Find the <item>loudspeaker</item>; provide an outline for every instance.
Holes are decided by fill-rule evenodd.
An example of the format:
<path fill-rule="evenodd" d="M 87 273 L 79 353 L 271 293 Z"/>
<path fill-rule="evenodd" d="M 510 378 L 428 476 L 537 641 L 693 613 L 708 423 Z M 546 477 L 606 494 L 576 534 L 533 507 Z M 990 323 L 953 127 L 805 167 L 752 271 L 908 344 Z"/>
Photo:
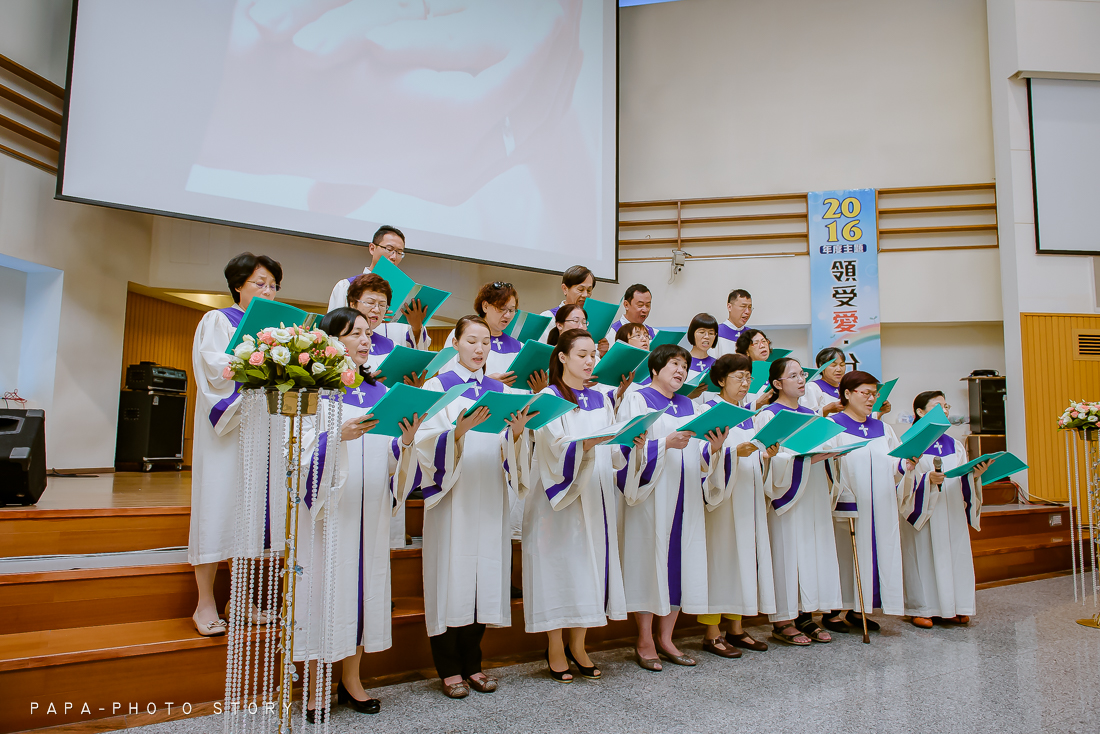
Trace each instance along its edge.
<path fill-rule="evenodd" d="M 975 377 L 967 377 L 971 433 L 984 434 L 1004 434 L 1006 427 L 1005 409 L 1006 391 L 1006 377 Z"/>
<path fill-rule="evenodd" d="M 182 466 L 183 456 L 184 426 L 186 415 L 186 395 L 153 391 L 137 391 L 123 390 L 120 395 L 115 464 L 141 463 L 145 471 L 151 470 L 153 463 L 167 462 L 175 464 L 177 469 Z"/>
<path fill-rule="evenodd" d="M 45 436 L 44 431 L 44 411 L 36 409 L 24 410 L 0 409 L 0 505 L 32 505 L 38 501 L 46 486 Z"/>

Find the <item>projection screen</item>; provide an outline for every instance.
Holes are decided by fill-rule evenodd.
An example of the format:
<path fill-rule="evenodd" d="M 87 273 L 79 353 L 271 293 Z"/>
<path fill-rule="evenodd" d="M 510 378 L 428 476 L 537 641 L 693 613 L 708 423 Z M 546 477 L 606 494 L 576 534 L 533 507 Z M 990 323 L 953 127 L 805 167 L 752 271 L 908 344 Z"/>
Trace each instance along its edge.
<path fill-rule="evenodd" d="M 80 0 L 75 8 L 58 198 L 365 245 L 380 223 L 403 229 L 409 251 L 552 272 L 583 263 L 603 279 L 616 278 L 617 228 L 616 147 L 617 105 L 616 0 L 89 0 Z"/>

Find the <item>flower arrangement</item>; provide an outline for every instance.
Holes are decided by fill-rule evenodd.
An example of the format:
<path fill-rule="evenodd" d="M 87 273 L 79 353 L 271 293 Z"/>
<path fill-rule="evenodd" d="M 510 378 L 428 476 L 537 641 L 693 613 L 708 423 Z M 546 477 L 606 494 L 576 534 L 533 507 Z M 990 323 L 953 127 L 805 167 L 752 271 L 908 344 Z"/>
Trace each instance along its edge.
<path fill-rule="evenodd" d="M 1078 429 L 1088 427 L 1096 428 L 1100 422 L 1100 402 L 1071 402 L 1058 420 L 1058 429 Z"/>
<path fill-rule="evenodd" d="M 340 340 L 317 329 L 309 330 L 297 326 L 262 329 L 256 336 L 245 335 L 241 343 L 235 348 L 230 362 L 223 371 L 223 377 L 242 384 L 242 389 L 275 387 L 281 392 L 303 388 L 319 388 L 332 389 L 357 387 L 363 379 Z"/>

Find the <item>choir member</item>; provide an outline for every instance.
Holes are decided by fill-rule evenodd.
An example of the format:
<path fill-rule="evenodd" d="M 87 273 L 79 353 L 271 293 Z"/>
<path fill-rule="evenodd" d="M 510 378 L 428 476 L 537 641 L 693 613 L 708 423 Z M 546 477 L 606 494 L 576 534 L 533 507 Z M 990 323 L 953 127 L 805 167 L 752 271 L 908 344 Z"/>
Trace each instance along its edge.
<path fill-rule="evenodd" d="M 193 372 L 196 384 L 196 392 L 188 562 L 194 566 L 199 601 L 192 619 L 197 631 L 204 636 L 225 635 L 228 624 L 221 618 L 215 605 L 213 585 L 218 562 L 231 558 L 234 541 L 236 504 L 240 471 L 238 438 L 240 394 L 233 379 L 223 374 L 231 359 L 226 351 L 251 300 L 258 297 L 273 300 L 280 287 L 283 272 L 279 263 L 268 256 L 243 253 L 227 263 L 224 273 L 234 306 L 207 312 L 199 322 L 193 342 Z M 260 623 L 266 623 L 266 616 L 259 612 L 254 618 Z"/>
<path fill-rule="evenodd" d="M 831 636 L 813 621 L 812 612 L 836 609 L 841 599 L 840 578 L 832 514 L 833 504 L 825 468 L 828 455 L 810 457 L 794 455 L 781 447 L 772 459 L 765 481 L 765 491 L 769 497 L 768 526 L 773 566 L 776 612 L 769 615 L 775 639 L 788 644 L 804 646 L 811 644 L 811 640 L 824 643 L 831 641 Z M 805 392 L 805 373 L 797 360 L 785 356 L 772 362 L 769 373 L 769 383 L 774 390 L 763 399 L 766 404 L 754 418 L 754 430 L 759 431 L 783 409 L 812 414 L 810 409 L 799 404 Z"/>
<path fill-rule="evenodd" d="M 916 478 L 913 491 L 902 497 L 901 518 L 901 535 L 905 612 L 917 627 L 930 628 L 935 621 L 967 624 L 975 611 L 975 579 L 969 527 L 979 530 L 982 501 L 981 476 L 991 462 L 981 462 L 968 474 L 947 479 L 942 473 L 966 464 L 968 460 L 963 443 L 944 433 L 920 458 L 915 467 Z M 948 415 L 950 407 L 941 391 L 929 391 L 918 394 L 914 401 L 914 414 L 919 418 L 938 403 Z M 933 462 L 937 456 L 942 460 L 938 471 Z"/>
<path fill-rule="evenodd" d="M 676 394 L 686 377 L 691 355 L 677 345 L 660 345 L 647 358 L 652 384 L 626 395 L 616 417 L 622 421 L 657 410 L 666 410 L 649 429 L 644 448 L 617 447 L 624 455 L 641 465 L 640 472 L 623 471 L 616 474 L 616 482 L 625 500 L 620 542 L 627 610 L 635 613 L 639 634 L 636 647 L 636 662 L 646 670 L 662 670 L 658 654 L 677 664 L 691 666 L 696 662 L 676 648 L 671 636 L 680 609 L 689 614 L 708 614 L 707 555 L 703 492 L 720 492 L 725 483 L 724 462 L 715 456 L 725 443 L 726 432 L 710 433 L 704 442 L 679 428 L 702 410 L 687 397 Z M 657 643 L 655 647 L 652 627 L 654 614 L 659 617 Z"/>
<path fill-rule="evenodd" d="M 558 340 L 550 360 L 550 386 L 544 390 L 577 404 L 577 408 L 533 432 L 533 475 L 527 485 L 523 523 L 523 592 L 526 629 L 527 633 L 547 632 L 549 640 L 547 659 L 552 678 L 564 683 L 573 680 L 568 666 L 571 660 L 584 677 L 597 679 L 602 675 L 585 652 L 586 628 L 605 626 L 607 618 L 627 619 L 617 536 L 615 471 L 625 469 L 627 462 L 620 454 L 601 444 L 607 439 L 577 440 L 573 437 L 591 435 L 616 421 L 613 406 L 599 390 L 585 387 L 596 361 L 597 347 L 588 331 L 577 329 L 565 331 Z M 563 642 L 563 629 L 568 630 L 568 642 Z"/>
<path fill-rule="evenodd" d="M 579 265 L 569 267 L 563 274 L 561 285 L 562 296 L 563 300 L 559 305 L 544 311 L 541 315 L 553 318 L 561 307 L 569 304 L 573 304 L 583 307 L 586 299 L 591 296 L 595 285 L 595 276 L 589 268 Z M 546 341 L 549 332 L 553 327 L 553 322 L 551 322 L 540 337 L 540 341 Z M 601 350 L 601 354 L 605 353 L 609 345 L 604 339 L 598 345 Z"/>
<path fill-rule="evenodd" d="M 402 422 L 400 438 L 365 433 L 376 426 L 370 411 L 388 389 L 364 368 L 372 351 L 370 322 L 359 312 L 346 306 L 327 313 L 320 325 L 321 331 L 338 338 L 363 376 L 363 384 L 341 395 L 343 420 L 338 451 L 331 451 L 328 433 L 319 433 L 313 419 L 306 419 L 302 438 L 303 454 L 310 457 L 304 502 L 300 506 L 298 561 L 304 572 L 295 594 L 295 661 L 311 660 L 310 680 L 315 681 L 317 657 L 325 651 L 327 659 L 341 660 L 341 680 L 337 689 L 338 701 L 361 713 L 378 713 L 381 703 L 367 695 L 360 680 L 360 661 L 363 653 L 385 650 L 391 647 L 390 518 L 420 480 L 414 444 L 419 418 Z M 332 583 L 335 590 L 335 605 L 328 611 L 329 619 L 323 614 L 325 564 L 315 562 L 326 557 L 323 518 L 331 512 L 337 525 Z M 335 475 L 330 494 L 313 495 L 314 475 Z M 316 688 L 311 682 L 306 716 L 312 723 L 316 706 Z"/>
<path fill-rule="evenodd" d="M 650 335 L 643 325 L 628 322 L 617 330 L 614 341 L 622 342 L 649 352 Z M 624 375 L 618 388 L 606 390 L 605 394 L 613 403 L 617 411 L 624 395 L 651 384 L 651 377 L 647 375 L 639 381 L 635 381 L 636 372 Z M 647 369 L 644 362 L 638 369 Z"/>
<path fill-rule="evenodd" d="M 752 302 L 751 295 L 744 289 L 734 289 L 729 294 L 727 300 L 728 319 L 719 326 L 714 357 L 735 353 L 737 341 L 747 328 L 746 324 L 752 313 Z"/>
<path fill-rule="evenodd" d="M 820 414 L 826 417 L 843 409 L 840 403 L 838 389 L 841 381 L 846 371 L 845 353 L 840 348 L 828 347 L 819 352 L 816 357 L 816 367 L 823 367 L 817 378 L 807 384 L 803 404 Z"/>
<path fill-rule="evenodd" d="M 761 331 L 754 329 L 746 329 L 737 340 L 735 353 L 749 357 L 752 362 L 769 360 L 772 347 L 770 339 Z M 765 386 L 760 391 L 748 394 L 745 399 L 745 406 L 753 409 L 757 407 L 761 398 L 767 391 L 769 387 Z"/>
<path fill-rule="evenodd" d="M 510 627 L 510 582 L 511 532 L 508 514 L 519 492 L 522 472 L 529 463 L 529 442 L 525 439 L 527 411 L 509 416 L 506 430 L 498 434 L 471 431 L 490 416 L 486 407 L 467 412 L 484 390 L 518 392 L 483 374 L 491 339 L 489 327 L 481 317 L 472 315 L 459 319 L 452 342 L 458 353 L 456 363 L 428 381 L 424 388 L 441 392 L 464 382 L 471 388 L 423 424 L 416 438 L 420 464 L 423 471 L 424 523 L 423 563 L 425 618 L 435 664 L 448 698 L 464 698 L 472 687 L 483 694 L 496 690 L 497 680 L 482 673 L 480 644 L 486 626 Z"/>
<path fill-rule="evenodd" d="M 652 294 L 644 284 L 633 284 L 626 289 L 623 299 L 624 314 L 610 325 L 606 340 L 613 341 L 618 330 L 626 324 L 635 324 L 644 326 L 651 340 L 656 334 L 656 330 L 645 323 L 651 310 L 652 300 Z"/>
<path fill-rule="evenodd" d="M 349 289 L 354 280 L 361 275 L 369 275 L 383 256 L 399 267 L 405 255 L 405 238 L 402 232 L 396 228 L 388 225 L 383 225 L 376 231 L 368 248 L 371 258 L 371 264 L 364 268 L 363 272 L 338 281 L 331 292 L 328 307 L 328 311 L 347 306 L 357 308 L 349 300 Z M 430 338 L 423 323 L 427 311 L 418 300 L 413 300 L 404 310 L 408 324 L 387 323 L 383 328 L 374 327 L 374 332 L 411 348 L 428 350 L 430 346 Z"/>
<path fill-rule="evenodd" d="M 546 343 L 553 345 L 557 344 L 561 334 L 567 331 L 576 329 L 587 330 L 587 315 L 583 308 L 575 304 L 566 304 L 559 307 L 554 315 L 554 321 L 546 338 Z"/>
<path fill-rule="evenodd" d="M 839 386 L 840 400 L 843 410 L 829 417 L 845 430 L 825 445 L 840 448 L 850 443 L 871 439 L 870 443 L 840 457 L 834 480 L 837 517 L 854 517 L 863 605 L 867 613 L 880 608 L 885 614 L 901 616 L 904 612 L 900 534 L 899 495 L 911 491 L 913 474 L 888 453 L 900 443 L 891 426 L 873 417 L 872 408 L 878 397 L 878 380 L 868 373 L 859 370 L 846 373 Z M 823 618 L 823 625 L 835 631 L 845 631 L 845 622 L 853 627 L 861 626 L 860 608 L 850 532 L 847 520 L 835 523 L 836 544 L 841 576 L 844 617 L 836 610 Z M 874 631 L 880 626 L 868 619 L 867 628 Z"/>
<path fill-rule="evenodd" d="M 687 337 L 690 347 L 691 363 L 688 374 L 689 380 L 710 370 L 715 361 L 714 357 L 710 355 L 710 351 L 715 345 L 718 329 L 718 325 L 714 317 L 706 313 L 701 313 L 694 316 L 688 327 Z M 716 393 L 706 391 L 705 387 L 700 387 L 691 394 L 692 399 L 701 399 L 705 402 L 714 398 Z"/>
<path fill-rule="evenodd" d="M 710 614 L 698 616 L 699 622 L 707 626 L 702 649 L 721 657 L 732 658 L 741 656 L 740 648 L 766 652 L 768 645 L 752 638 L 742 628 L 741 615 L 774 614 L 776 610 L 764 483 L 770 460 L 779 451 L 778 443 L 762 451 L 750 440 L 754 434 L 753 421 L 749 418 L 741 424 L 730 428 L 725 444 L 726 460 L 730 462 L 727 481 L 721 492 L 707 499 L 706 528 Z M 720 395 L 704 404 L 706 410 L 723 401 L 739 407 L 751 383 L 751 362 L 746 356 L 734 354 L 721 356 L 711 368 L 712 379 L 721 387 Z M 722 618 L 730 620 L 730 631 L 722 638 L 720 626 Z"/>

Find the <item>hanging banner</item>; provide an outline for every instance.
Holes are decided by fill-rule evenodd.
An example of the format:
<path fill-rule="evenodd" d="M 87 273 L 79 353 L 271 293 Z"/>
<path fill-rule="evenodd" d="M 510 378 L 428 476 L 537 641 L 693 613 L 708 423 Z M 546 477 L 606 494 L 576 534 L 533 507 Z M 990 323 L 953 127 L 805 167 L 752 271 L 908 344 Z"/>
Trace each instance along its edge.
<path fill-rule="evenodd" d="M 846 353 L 849 370 L 864 370 L 882 380 L 879 309 L 877 221 L 875 189 L 809 192 L 808 208 L 811 302 L 811 336 L 814 354 L 827 347 L 838 347 Z"/>

